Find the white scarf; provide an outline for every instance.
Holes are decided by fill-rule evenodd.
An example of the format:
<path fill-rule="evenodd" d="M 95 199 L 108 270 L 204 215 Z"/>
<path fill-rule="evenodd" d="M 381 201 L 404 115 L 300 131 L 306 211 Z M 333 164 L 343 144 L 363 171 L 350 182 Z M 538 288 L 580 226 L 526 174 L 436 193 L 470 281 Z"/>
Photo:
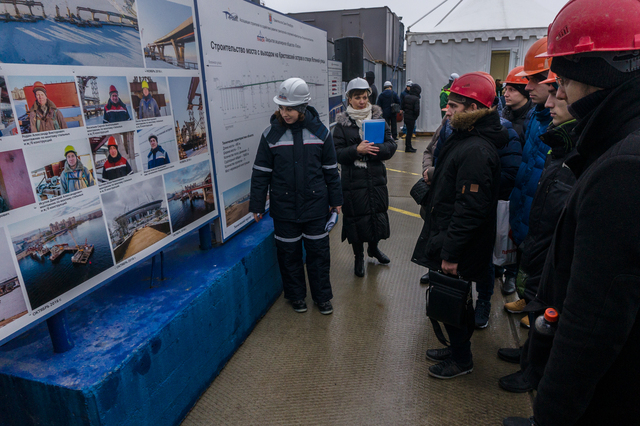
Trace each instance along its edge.
<path fill-rule="evenodd" d="M 364 137 L 363 133 L 362 124 L 364 120 L 371 119 L 372 115 L 372 106 L 369 102 L 366 107 L 362 109 L 358 110 L 354 109 L 350 104 L 347 108 L 347 112 L 350 117 L 354 119 L 359 129 L 360 138 Z"/>

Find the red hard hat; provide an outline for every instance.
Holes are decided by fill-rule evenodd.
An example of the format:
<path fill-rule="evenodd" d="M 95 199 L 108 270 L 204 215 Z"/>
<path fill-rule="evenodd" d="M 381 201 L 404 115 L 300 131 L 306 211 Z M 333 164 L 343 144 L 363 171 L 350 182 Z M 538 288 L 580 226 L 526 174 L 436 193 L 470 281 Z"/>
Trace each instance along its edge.
<path fill-rule="evenodd" d="M 516 76 L 524 70 L 524 66 L 517 66 L 510 71 L 504 83 L 511 84 L 527 85 L 528 81 L 522 77 Z"/>
<path fill-rule="evenodd" d="M 551 59 L 538 57 L 541 53 L 546 53 L 547 49 L 547 36 L 535 42 L 531 47 L 530 47 L 525 56 L 523 71 L 517 74 L 517 76 L 522 77 L 531 76 L 546 71 L 550 69 Z"/>
<path fill-rule="evenodd" d="M 108 140 L 107 147 L 114 146 L 117 148 L 117 143 L 114 137 L 112 136 L 110 136 Z"/>
<path fill-rule="evenodd" d="M 549 72 L 548 76 L 546 80 L 540 82 L 540 83 L 545 84 L 551 84 L 556 83 L 556 79 L 557 75 L 552 71 L 549 71 Z"/>
<path fill-rule="evenodd" d="M 491 107 L 495 98 L 496 94 L 495 82 L 489 74 L 482 72 L 472 72 L 463 75 L 454 81 L 450 89 L 450 92 L 469 98 L 476 100 L 485 106 L 489 108 Z"/>
<path fill-rule="evenodd" d="M 545 57 L 563 56 L 581 53 L 594 52 L 640 50 L 640 0 L 615 0 L 605 4 L 601 1 L 593 0 L 570 0 L 560 11 L 549 27 L 548 32 L 550 41 L 546 51 L 538 56 Z"/>

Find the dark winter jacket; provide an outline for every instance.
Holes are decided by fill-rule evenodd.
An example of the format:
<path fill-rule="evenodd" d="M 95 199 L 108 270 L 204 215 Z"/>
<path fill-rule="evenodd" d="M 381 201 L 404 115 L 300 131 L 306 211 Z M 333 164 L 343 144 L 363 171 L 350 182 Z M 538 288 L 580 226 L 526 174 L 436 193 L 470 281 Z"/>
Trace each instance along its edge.
<path fill-rule="evenodd" d="M 413 84 L 411 87 L 410 94 L 404 97 L 403 104 L 402 102 L 401 108 L 404 112 L 404 120 L 415 121 L 419 117 L 420 113 L 420 101 L 421 87 L 417 84 Z"/>
<path fill-rule="evenodd" d="M 140 101 L 138 109 L 138 119 L 143 119 L 155 117 L 160 117 L 161 115 L 158 105 L 150 93 L 148 96 L 144 96 Z"/>
<path fill-rule="evenodd" d="M 404 97 L 410 93 L 408 89 L 407 91 L 406 87 L 405 90 L 403 90 L 399 96 L 401 106 L 404 99 Z"/>
<path fill-rule="evenodd" d="M 338 161 L 341 165 L 341 171 L 342 189 L 344 194 L 342 240 L 347 239 L 350 243 L 378 241 L 390 237 L 390 227 L 387 213 L 389 200 L 387 186 L 387 173 L 383 161 L 391 158 L 398 147 L 391 136 L 390 128 L 386 125 L 384 143 L 376 145 L 381 149 L 377 155 L 361 155 L 357 153 L 357 146 L 362 142 L 356 122 L 345 112 L 336 116 L 337 124 L 334 129 L 334 136 Z M 380 118 L 382 113 L 378 106 L 372 106 L 372 119 Z"/>
<path fill-rule="evenodd" d="M 458 264 L 458 272 L 466 279 L 473 280 L 484 279 L 491 259 L 496 229 L 496 212 L 500 180 L 500 162 L 497 150 L 507 144 L 509 139 L 508 132 L 500 123 L 499 115 L 495 109 L 483 109 L 472 112 L 456 114 L 452 120 L 453 133 L 440 152 L 428 196 L 426 219 L 412 257 L 412 262 L 440 271 L 442 260 Z"/>
<path fill-rule="evenodd" d="M 29 113 L 31 133 L 63 129 L 67 128 L 66 122 L 62 113 L 51 100 L 47 99 L 46 105 L 42 108 L 37 101 L 32 105 Z"/>
<path fill-rule="evenodd" d="M 392 90 L 383 90 L 383 92 L 379 94 L 377 101 L 377 105 L 382 109 L 382 117 L 387 120 L 395 116 L 395 113 L 392 112 L 391 104 L 398 104 L 398 109 L 400 106 L 400 100 L 397 94 Z"/>
<path fill-rule="evenodd" d="M 149 152 L 147 156 L 148 164 L 148 169 L 150 169 L 170 163 L 170 160 L 167 152 L 158 144 L 155 149 L 153 149 Z"/>
<path fill-rule="evenodd" d="M 110 98 L 104 108 L 103 123 L 109 123 L 125 121 L 130 120 L 131 118 L 125 104 L 119 99 L 117 103 L 113 103 Z"/>
<path fill-rule="evenodd" d="M 547 154 L 550 148 L 538 137 L 545 132 L 551 120 L 549 109 L 539 106 L 535 108 L 527 130 L 527 140 L 522 153 L 522 161 L 516 177 L 515 185 L 510 198 L 510 221 L 512 237 L 516 245 L 521 245 L 528 231 L 529 215 L 531 206 L 545 162 Z"/>
<path fill-rule="evenodd" d="M 369 100 L 372 105 L 376 105 L 378 96 L 379 96 L 378 90 L 375 84 L 374 83 L 370 83 L 371 94 L 369 96 Z"/>
<path fill-rule="evenodd" d="M 534 110 L 533 105 L 531 100 L 528 100 L 526 104 L 518 109 L 514 110 L 509 106 L 505 106 L 502 111 L 502 117 L 510 121 L 514 129 L 517 133 L 521 141 L 522 147 L 524 147 L 526 140 L 526 134 L 530 120 Z"/>
<path fill-rule="evenodd" d="M 546 257 L 550 246 L 558 219 L 566 201 L 568 195 L 576 179 L 573 173 L 569 168 L 564 166 L 564 159 L 575 148 L 575 135 L 571 132 L 577 123 L 574 119 L 557 127 L 551 127 L 547 132 L 540 136 L 543 142 L 551 148 L 532 203 L 529 218 L 529 231 L 523 244 L 520 268 L 527 274 L 524 298 L 529 303 L 535 296 L 537 291 Z"/>
<path fill-rule="evenodd" d="M 577 111 L 579 104 L 605 96 L 590 113 L 581 117 L 575 130 L 579 137 L 576 150 L 565 159 L 566 165 L 573 171 L 577 178 L 558 223 L 545 265 L 536 300 L 542 304 L 555 305 L 559 311 L 558 327 L 533 407 L 535 416 L 541 426 L 568 425 L 638 424 L 640 413 L 637 384 L 640 380 L 640 223 L 638 216 L 640 206 L 640 78 L 635 78 L 612 90 L 596 92 L 572 104 Z"/>
<path fill-rule="evenodd" d="M 518 135 L 508 120 L 501 118 L 501 123 L 507 130 L 509 135 L 509 139 L 508 143 L 498 150 L 501 167 L 501 172 L 499 196 L 499 200 L 509 200 L 510 195 L 514 187 L 516 177 L 522 158 L 522 149 Z"/>
<path fill-rule="evenodd" d="M 264 213 L 269 190 L 270 214 L 274 219 L 293 222 L 305 222 L 327 217 L 330 207 L 342 206 L 343 201 L 335 150 L 332 136 L 320 120 L 316 110 L 308 105 L 304 120 L 291 125 L 281 124 L 274 114 L 271 118 L 271 125 L 262 133 L 252 172 L 249 211 L 253 213 Z"/>
<path fill-rule="evenodd" d="M 118 153 L 118 154 L 115 158 L 108 155 L 106 160 L 103 166 L 102 178 L 105 180 L 112 180 L 132 174 L 133 172 L 131 167 L 127 160 Z"/>

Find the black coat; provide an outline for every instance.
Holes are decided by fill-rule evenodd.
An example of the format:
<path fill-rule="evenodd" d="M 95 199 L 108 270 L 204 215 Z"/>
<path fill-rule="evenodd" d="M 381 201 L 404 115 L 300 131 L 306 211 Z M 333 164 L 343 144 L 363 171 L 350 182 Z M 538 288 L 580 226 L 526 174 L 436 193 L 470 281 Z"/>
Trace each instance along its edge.
<path fill-rule="evenodd" d="M 404 97 L 401 107 L 404 113 L 404 120 L 414 121 L 416 120 L 420 114 L 420 101 L 421 87 L 417 84 L 413 84 L 410 89 L 410 93 Z"/>
<path fill-rule="evenodd" d="M 551 244 L 555 228 L 570 191 L 576 180 L 575 176 L 571 170 L 564 166 L 564 159 L 575 148 L 575 135 L 571 132 L 578 122 L 572 120 L 548 131 L 540 137 L 545 144 L 551 147 L 551 154 L 547 156 L 545 167 L 538 184 L 538 188 L 532 201 L 529 219 L 529 231 L 523 243 L 520 267 L 527 275 L 524 298 L 528 303 L 536 296 L 546 257 Z"/>
<path fill-rule="evenodd" d="M 558 223 L 545 265 L 536 301 L 556 306 L 560 312 L 558 327 L 534 404 L 534 413 L 540 425 L 568 425 L 639 424 L 640 406 L 638 402 L 638 384 L 640 380 L 640 255 L 640 193 L 640 76 L 612 90 L 596 92 L 572 104 L 574 110 L 595 98 L 607 96 L 593 110 L 581 119 L 575 131 L 579 136 L 576 151 L 564 160 L 577 178 Z"/>
<path fill-rule="evenodd" d="M 497 150 L 507 144 L 509 138 L 507 130 L 501 125 L 499 116 L 495 109 L 482 109 L 472 113 L 456 114 L 451 123 L 454 131 L 439 154 L 428 198 L 426 219 L 412 257 L 413 262 L 434 270 L 440 270 L 442 260 L 458 264 L 458 270 L 462 277 L 469 280 L 485 279 L 491 259 L 496 229 L 496 212 L 500 181 L 500 161 Z"/>
<path fill-rule="evenodd" d="M 506 106 L 503 110 L 503 117 L 510 121 L 514 130 L 515 130 L 519 137 L 523 148 L 526 141 L 526 133 L 534 108 L 531 100 L 529 100 L 520 108 L 514 111 L 510 106 Z"/>
<path fill-rule="evenodd" d="M 362 140 L 359 134 L 359 129 L 353 119 L 346 113 L 342 113 L 337 116 L 337 124 L 334 129 L 334 137 L 338 161 L 341 165 L 341 175 L 342 189 L 344 194 L 342 240 L 347 239 L 351 244 L 361 242 L 372 242 L 388 238 L 390 234 L 389 219 L 387 213 L 389 201 L 387 186 L 387 173 L 383 161 L 391 158 L 397 149 L 397 145 L 391 136 L 389 128 L 386 124 L 384 143 L 379 144 L 380 152 L 375 156 L 368 155 L 362 156 L 357 153 L 356 147 Z M 374 105 L 372 109 L 372 119 L 381 118 L 381 109 Z"/>
<path fill-rule="evenodd" d="M 395 103 L 396 104 L 400 105 L 400 101 L 398 95 L 392 90 L 383 90 L 383 92 L 379 94 L 377 101 L 377 105 L 382 109 L 382 115 L 385 120 L 388 120 L 396 115 L 393 113 L 391 105 Z"/>
<path fill-rule="evenodd" d="M 274 114 L 271 118 L 271 125 L 262 134 L 252 172 L 249 212 L 264 213 L 268 189 L 270 198 L 270 214 L 275 219 L 294 222 L 303 222 L 328 217 L 329 207 L 342 206 L 342 194 L 335 150 L 332 137 L 328 130 L 320 121 L 316 109 L 307 106 L 304 121 L 299 121 L 291 125 L 281 125 Z"/>

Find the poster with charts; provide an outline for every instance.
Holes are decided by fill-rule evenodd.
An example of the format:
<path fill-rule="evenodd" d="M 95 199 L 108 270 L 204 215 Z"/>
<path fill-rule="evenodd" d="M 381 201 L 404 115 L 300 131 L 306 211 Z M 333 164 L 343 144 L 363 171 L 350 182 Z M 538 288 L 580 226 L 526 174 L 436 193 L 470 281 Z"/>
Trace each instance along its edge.
<path fill-rule="evenodd" d="M 326 32 L 313 27 L 276 12 L 248 2 L 228 0 L 199 4 L 199 22 L 207 24 L 200 27 L 203 50 L 203 66 L 207 84 L 207 90 L 212 129 L 216 136 L 213 142 L 219 195 L 221 202 L 221 226 L 224 239 L 230 236 L 254 220 L 248 209 L 251 172 L 261 135 L 270 124 L 270 118 L 277 109 L 273 99 L 281 82 L 290 77 L 302 77 L 309 86 L 312 99 L 310 105 L 316 109 L 325 125 L 329 125 L 328 105 Z"/>
<path fill-rule="evenodd" d="M 39 2 L 0 3 L 0 38 L 12 42 L 0 44 L 0 345 L 31 324 L 64 307 L 116 274 L 218 216 L 218 202 L 208 129 L 199 40 L 195 28 L 195 0 L 43 0 Z"/>

